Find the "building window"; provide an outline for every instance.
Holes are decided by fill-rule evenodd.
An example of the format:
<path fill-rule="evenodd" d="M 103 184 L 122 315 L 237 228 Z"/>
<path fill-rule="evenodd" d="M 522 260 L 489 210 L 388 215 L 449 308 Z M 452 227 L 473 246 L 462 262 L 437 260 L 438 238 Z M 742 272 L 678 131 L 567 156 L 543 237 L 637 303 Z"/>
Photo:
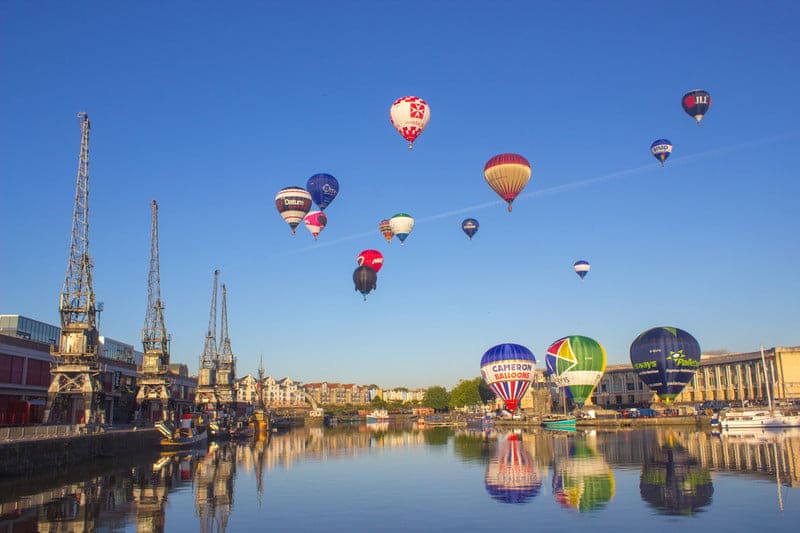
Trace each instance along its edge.
<path fill-rule="evenodd" d="M 635 383 L 627 383 L 627 391 L 635 391 Z"/>

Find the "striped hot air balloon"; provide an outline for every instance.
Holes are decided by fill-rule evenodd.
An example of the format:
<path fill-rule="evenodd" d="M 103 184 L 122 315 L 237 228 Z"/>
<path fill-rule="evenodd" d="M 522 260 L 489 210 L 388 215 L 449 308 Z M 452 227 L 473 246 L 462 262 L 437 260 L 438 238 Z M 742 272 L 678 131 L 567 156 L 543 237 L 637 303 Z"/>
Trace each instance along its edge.
<path fill-rule="evenodd" d="M 577 260 L 573 266 L 574 270 L 578 276 L 583 280 L 590 270 L 590 265 L 587 261 L 583 260 Z"/>
<path fill-rule="evenodd" d="M 527 159 L 520 155 L 511 153 L 506 153 L 492 157 L 486 164 L 484 168 L 485 179 L 489 185 L 508 205 L 508 211 L 512 212 L 512 203 L 528 182 L 531 176 L 531 166 Z"/>
<path fill-rule="evenodd" d="M 279 213 L 292 230 L 292 235 L 296 235 L 296 228 L 310 210 L 312 203 L 312 199 L 310 193 L 304 189 L 299 187 L 287 187 L 278 192 L 275 198 L 276 207 Z"/>
<path fill-rule="evenodd" d="M 430 108 L 426 101 L 421 98 L 414 96 L 405 96 L 396 100 L 392 105 L 390 109 L 390 119 L 392 124 L 395 128 L 409 143 L 408 148 L 413 149 L 413 143 L 426 127 L 430 118 Z"/>
<path fill-rule="evenodd" d="M 567 395 L 574 403 L 581 407 L 590 398 L 606 367 L 606 351 L 600 343 L 589 337 L 573 335 L 556 340 L 547 350 L 545 358 L 547 370 L 553 381 L 560 387 L 564 388 Z"/>
<path fill-rule="evenodd" d="M 536 361 L 533 353 L 527 347 L 517 344 L 507 343 L 497 345 L 486 351 L 481 360 L 481 373 L 484 380 L 490 387 L 504 402 L 507 409 L 512 412 L 516 409 L 520 400 L 528 389 L 533 379 Z"/>
<path fill-rule="evenodd" d="M 387 218 L 380 221 L 378 228 L 388 243 L 390 243 L 392 238 L 394 237 L 394 233 L 391 228 L 390 222 Z"/>

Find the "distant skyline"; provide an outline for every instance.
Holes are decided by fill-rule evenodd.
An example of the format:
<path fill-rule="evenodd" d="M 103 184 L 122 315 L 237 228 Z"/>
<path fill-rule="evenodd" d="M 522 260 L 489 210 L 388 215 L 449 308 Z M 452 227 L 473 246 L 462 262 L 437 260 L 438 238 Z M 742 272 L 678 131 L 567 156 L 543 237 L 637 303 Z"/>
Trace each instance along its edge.
<path fill-rule="evenodd" d="M 800 262 L 797 161 L 800 74 L 793 67 L 800 40 L 796 27 L 800 6 L 793 3 L 707 5 L 678 1 L 659 11 L 635 1 L 594 4 L 365 2 L 244 3 L 224 8 L 209 2 L 115 5 L 91 1 L 75 5 L 10 2 L 0 5 L 0 108 L 6 118 L 0 130 L 0 223 L 4 229 L 0 267 L 0 311 L 59 325 L 58 300 L 66 269 L 80 136 L 77 112 L 86 111 L 92 123 L 90 157 L 90 243 L 96 299 L 105 303 L 99 333 L 140 347 L 147 302 L 151 199 L 159 201 L 161 288 L 174 363 L 185 363 L 196 373 L 206 334 L 214 269 L 227 286 L 230 338 L 240 374 L 256 373 L 262 352 L 267 374 L 306 382 L 333 381 L 410 387 L 446 386 L 480 375 L 479 358 L 493 345 L 511 341 L 531 348 L 541 369 L 548 344 L 571 333 L 593 337 L 607 349 L 609 365 L 628 362 L 628 345 L 642 331 L 663 324 L 682 328 L 697 338 L 703 351 L 749 352 L 764 346 L 799 345 L 800 284 L 791 267 Z M 342 188 L 327 210 L 328 224 L 315 242 L 301 223 L 294 237 L 274 206 L 275 193 L 323 171 L 336 176 Z M 510 213 L 482 176 L 485 161 L 505 151 L 524 155 L 532 164 L 532 177 Z M 389 105 L 405 94 L 420 96 L 430 104 L 431 121 L 411 150 L 389 122 Z M 365 303 L 351 282 L 359 251 L 380 249 L 386 260 Z M 384 241 L 377 223 L 402 211 L 417 221 L 405 244 Z M 714 102 L 699 127 L 681 108 L 681 95 L 694 88 L 709 90 Z M 669 139 L 675 148 L 663 168 L 648 150 L 655 139 Z M 476 218 L 481 226 L 471 242 L 461 231 L 462 219 Z M 592 264 L 584 281 L 571 268 L 580 258 Z"/>

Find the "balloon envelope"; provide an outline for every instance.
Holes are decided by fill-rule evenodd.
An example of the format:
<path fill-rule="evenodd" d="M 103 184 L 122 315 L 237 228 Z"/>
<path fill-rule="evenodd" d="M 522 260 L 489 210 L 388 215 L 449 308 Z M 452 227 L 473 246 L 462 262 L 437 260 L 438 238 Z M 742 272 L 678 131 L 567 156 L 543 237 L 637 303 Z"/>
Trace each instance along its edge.
<path fill-rule="evenodd" d="M 686 331 L 673 327 L 656 327 L 641 333 L 630 345 L 630 357 L 632 365 L 643 382 L 664 401 L 668 404 L 675 398 L 692 379 L 700 363 L 701 353 L 698 341 Z"/>
<path fill-rule="evenodd" d="M 364 296 L 364 300 L 366 300 L 366 295 L 373 290 L 376 289 L 377 275 L 374 269 L 365 265 L 363 265 L 356 268 L 353 274 L 353 279 L 356 291 L 360 292 Z"/>
<path fill-rule="evenodd" d="M 393 103 L 390 109 L 390 119 L 392 124 L 395 128 L 409 143 L 409 149 L 413 148 L 413 143 L 426 127 L 430 118 L 430 109 L 427 103 L 421 98 L 414 96 L 406 96 L 398 99 Z"/>
<path fill-rule="evenodd" d="M 564 388 L 569 398 L 581 407 L 591 395 L 603 374 L 606 367 L 606 352 L 602 345 L 592 338 L 574 335 L 562 338 L 556 341 L 548 347 L 545 359 L 547 369 L 553 381 L 560 387 Z"/>
<path fill-rule="evenodd" d="M 279 191 L 275 198 L 276 207 L 280 215 L 287 223 L 291 227 L 293 236 L 296 232 L 296 228 L 310 210 L 312 202 L 311 196 L 305 189 L 298 187 L 288 187 Z"/>
<path fill-rule="evenodd" d="M 371 267 L 377 274 L 383 266 L 384 257 L 379 251 L 371 249 L 361 251 L 357 258 L 358 265 L 360 266 L 365 265 Z"/>
<path fill-rule="evenodd" d="M 529 162 L 521 155 L 510 153 L 505 153 L 492 157 L 485 165 L 484 172 L 485 178 L 490 187 L 508 204 L 508 211 L 512 211 L 512 203 L 528 182 L 531 175 L 531 167 Z"/>
<path fill-rule="evenodd" d="M 463 221 L 461 226 L 464 233 L 471 239 L 477 232 L 479 228 L 479 224 L 477 220 L 473 218 L 468 218 Z"/>
<path fill-rule="evenodd" d="M 710 107 L 712 102 L 711 96 L 707 91 L 698 89 L 687 92 L 682 99 L 682 106 L 685 112 L 691 116 L 694 117 L 698 124 L 699 125 L 704 115 Z"/>
<path fill-rule="evenodd" d="M 573 267 L 576 273 L 581 279 L 584 279 L 590 269 L 590 265 L 587 261 L 583 260 L 579 260 L 574 263 Z"/>
<path fill-rule="evenodd" d="M 652 142 L 650 149 L 651 153 L 663 166 L 667 158 L 672 154 L 673 146 L 669 140 L 665 139 L 660 139 Z"/>
<path fill-rule="evenodd" d="M 389 220 L 390 228 L 394 235 L 396 235 L 403 245 L 405 240 L 412 230 L 414 226 L 414 220 L 410 215 L 403 213 L 398 213 Z"/>
<path fill-rule="evenodd" d="M 387 241 L 387 243 L 390 243 L 393 236 L 394 236 L 394 232 L 392 231 L 390 223 L 388 219 L 385 219 L 380 221 L 379 225 L 379 229 L 384 237 Z"/>
<path fill-rule="evenodd" d="M 335 177 L 329 174 L 321 173 L 310 177 L 307 182 L 307 188 L 314 202 L 322 212 L 333 200 L 337 196 L 339 189 L 339 184 Z"/>
<path fill-rule="evenodd" d="M 316 239 L 320 232 L 324 229 L 327 224 L 327 216 L 321 211 L 311 211 L 304 218 L 304 224 L 316 241 Z"/>
<path fill-rule="evenodd" d="M 516 409 L 519 401 L 528 389 L 533 379 L 536 360 L 533 353 L 526 347 L 518 344 L 506 343 L 494 346 L 484 353 L 481 359 L 481 373 L 484 380 L 490 387 L 504 402 L 507 409 L 512 412 Z"/>

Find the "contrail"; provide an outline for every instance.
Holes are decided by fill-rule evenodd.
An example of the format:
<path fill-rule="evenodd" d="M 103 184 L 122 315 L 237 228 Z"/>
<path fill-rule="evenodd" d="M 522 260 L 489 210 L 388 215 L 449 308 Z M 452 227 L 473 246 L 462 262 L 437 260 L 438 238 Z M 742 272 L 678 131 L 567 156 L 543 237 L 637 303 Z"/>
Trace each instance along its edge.
<path fill-rule="evenodd" d="M 622 178 L 645 171 L 650 172 L 657 172 L 661 167 L 653 163 L 649 163 L 632 168 L 614 172 L 578 181 L 520 194 L 514 201 L 515 203 L 526 200 L 571 191 L 589 186 Z M 794 131 L 775 136 L 748 141 L 675 158 L 669 160 L 669 166 L 676 166 L 702 158 L 769 143 L 795 136 L 798 132 Z M 415 219 L 415 225 L 498 206 L 506 206 L 505 200 L 495 200 Z M 375 231 L 370 231 L 344 237 L 331 241 L 319 242 L 303 248 L 272 254 L 276 256 L 285 256 L 309 251 L 375 235 Z"/>

